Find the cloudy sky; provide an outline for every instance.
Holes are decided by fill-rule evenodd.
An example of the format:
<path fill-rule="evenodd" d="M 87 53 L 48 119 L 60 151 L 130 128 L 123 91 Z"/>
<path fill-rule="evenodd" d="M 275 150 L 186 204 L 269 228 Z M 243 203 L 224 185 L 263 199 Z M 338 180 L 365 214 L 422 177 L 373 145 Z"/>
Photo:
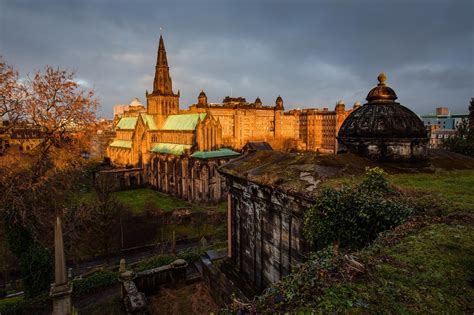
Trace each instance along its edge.
<path fill-rule="evenodd" d="M 400 102 L 418 113 L 430 113 L 438 106 L 448 106 L 455 112 L 466 112 L 470 98 L 474 96 L 474 0 L 448 0 L 393 0 L 389 1 L 373 0 L 282 1 L 274 0 L 253 1 L 210 0 L 136 1 L 126 0 L 102 1 L 0 0 L 0 55 L 24 75 L 49 65 L 75 70 L 79 82 L 95 91 L 102 105 L 100 115 L 111 116 L 113 105 L 128 103 L 136 96 L 145 102 L 145 89 L 151 90 L 159 35 L 162 26 L 175 93 L 180 88 L 182 109 L 195 102 L 201 89 L 205 90 L 210 102 L 220 102 L 225 95 L 244 96 L 251 102 L 258 96 L 269 106 L 280 93 L 287 108 L 332 107 L 340 99 L 350 106 L 356 101 L 364 102 L 366 94 L 376 83 L 377 74 L 383 70 L 388 76 L 387 83 L 397 92 Z"/>

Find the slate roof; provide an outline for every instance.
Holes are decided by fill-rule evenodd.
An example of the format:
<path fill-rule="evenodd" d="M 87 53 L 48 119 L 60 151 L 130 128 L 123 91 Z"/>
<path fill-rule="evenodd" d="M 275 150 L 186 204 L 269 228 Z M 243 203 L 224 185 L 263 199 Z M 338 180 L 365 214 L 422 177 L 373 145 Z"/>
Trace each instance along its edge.
<path fill-rule="evenodd" d="M 196 114 L 186 114 L 174 115 L 170 115 L 165 122 L 161 130 L 182 130 L 187 131 L 195 130 L 199 120 L 204 120 L 206 113 L 200 113 Z"/>

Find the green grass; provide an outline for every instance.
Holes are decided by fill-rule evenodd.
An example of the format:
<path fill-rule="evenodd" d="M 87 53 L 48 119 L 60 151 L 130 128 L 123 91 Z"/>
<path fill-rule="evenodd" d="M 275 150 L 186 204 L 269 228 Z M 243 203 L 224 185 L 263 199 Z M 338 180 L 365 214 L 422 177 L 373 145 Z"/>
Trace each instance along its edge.
<path fill-rule="evenodd" d="M 457 225 L 435 224 L 424 229 L 419 233 L 405 238 L 398 244 L 390 248 L 383 248 L 379 253 L 367 252 L 362 260 L 367 259 L 373 264 L 368 274 L 360 280 L 355 282 L 341 282 L 325 290 L 319 308 L 323 312 L 384 313 L 444 313 L 457 314 L 469 312 L 474 308 L 474 289 L 471 282 L 474 278 L 474 227 L 466 225 Z"/>
<path fill-rule="evenodd" d="M 404 174 L 397 174 L 388 176 L 389 181 L 394 185 L 404 190 L 411 190 L 422 194 L 425 193 L 425 198 L 432 198 L 433 202 L 440 200 L 445 200 L 450 208 L 448 212 L 460 210 L 463 211 L 474 211 L 474 190 L 471 188 L 474 187 L 474 170 L 456 170 L 454 171 L 438 171 L 432 174 L 426 173 Z M 342 184 L 357 183 L 363 178 L 361 177 L 343 177 L 330 179 L 325 182 L 323 186 L 332 187 L 337 187 Z"/>
<path fill-rule="evenodd" d="M 332 283 L 324 282 L 319 287 L 317 282 L 311 292 L 320 291 L 295 302 L 287 301 L 276 307 L 271 304 L 264 304 L 266 310 L 301 311 L 317 310 L 316 314 L 337 313 L 366 314 L 412 314 L 416 313 L 455 314 L 471 314 L 474 309 L 474 227 L 472 215 L 474 208 L 474 170 L 456 170 L 454 171 L 437 171 L 432 174 L 421 173 L 415 174 L 396 174 L 388 176 L 390 183 L 404 191 L 404 196 L 408 196 L 410 202 L 421 205 L 426 209 L 397 229 L 383 234 L 370 246 L 354 254 L 357 260 L 365 266 L 365 271 L 354 278 L 347 277 L 347 269 L 336 269 L 342 273 L 334 274 Z M 324 185 L 331 187 L 337 187 L 344 183 L 358 183 L 362 177 L 346 177 L 327 180 Z M 302 283 L 310 283 L 314 280 L 309 276 Z M 443 211 L 429 211 L 439 206 Z M 284 287 L 281 292 L 293 289 Z"/>
<path fill-rule="evenodd" d="M 459 170 L 457 171 L 440 171 L 433 174 L 399 174 L 390 176 L 389 179 L 394 185 L 405 189 L 409 189 L 421 192 L 427 192 L 438 197 L 444 198 L 452 204 L 458 210 L 474 211 L 474 170 Z"/>
<path fill-rule="evenodd" d="M 161 209 L 165 211 L 170 211 L 177 208 L 189 207 L 193 206 L 185 201 L 184 201 L 165 194 L 151 189 L 145 188 L 130 190 L 119 191 L 112 194 L 118 199 L 119 203 L 120 202 L 131 209 L 135 213 L 139 213 L 144 211 L 146 207 L 150 208 Z"/>

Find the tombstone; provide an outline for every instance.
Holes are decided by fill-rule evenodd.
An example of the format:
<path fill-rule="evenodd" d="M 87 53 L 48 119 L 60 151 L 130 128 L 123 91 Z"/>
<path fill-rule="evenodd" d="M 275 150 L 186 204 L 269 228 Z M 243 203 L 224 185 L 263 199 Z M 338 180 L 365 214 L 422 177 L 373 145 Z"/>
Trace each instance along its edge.
<path fill-rule="evenodd" d="M 119 274 L 121 274 L 125 272 L 126 270 L 126 262 L 124 258 L 123 257 L 120 261 L 119 270 Z"/>

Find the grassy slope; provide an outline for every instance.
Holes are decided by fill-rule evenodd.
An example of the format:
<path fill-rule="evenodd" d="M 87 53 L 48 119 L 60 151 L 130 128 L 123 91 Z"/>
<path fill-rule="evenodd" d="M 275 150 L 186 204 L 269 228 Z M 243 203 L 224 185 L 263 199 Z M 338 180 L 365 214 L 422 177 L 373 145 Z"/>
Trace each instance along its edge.
<path fill-rule="evenodd" d="M 356 254 L 360 262 L 364 263 L 367 269 L 364 275 L 352 281 L 337 282 L 325 290 L 317 308 L 320 313 L 336 312 L 365 313 L 472 313 L 474 309 L 474 225 L 472 212 L 474 211 L 474 170 L 447 171 L 431 174 L 399 174 L 390 176 L 390 181 L 399 188 L 405 191 L 414 191 L 428 201 L 426 206 L 430 207 L 430 200 L 434 203 L 440 201 L 449 208 L 441 213 L 446 215 L 455 211 L 457 216 L 425 217 L 424 222 L 431 221 L 425 227 L 404 233 L 394 243 L 386 243 L 381 246 L 375 244 Z M 331 186 L 336 186 L 348 180 L 334 179 L 325 184 Z M 303 310 L 306 307 L 300 304 Z"/>
<path fill-rule="evenodd" d="M 184 201 L 162 193 L 146 188 L 141 189 L 118 191 L 113 194 L 118 200 L 120 202 L 131 209 L 133 212 L 138 213 L 142 212 L 147 204 L 156 208 L 161 209 L 166 211 L 170 211 L 176 208 L 190 207 L 190 204 Z"/>
<path fill-rule="evenodd" d="M 216 210 L 220 212 L 227 212 L 227 201 L 225 201 L 213 206 L 209 206 L 191 203 L 174 197 L 148 188 L 138 188 L 140 189 L 126 190 L 115 192 L 113 194 L 116 198 L 134 213 L 138 214 L 144 211 L 147 207 L 167 211 L 171 211 L 177 208 L 190 208 L 194 211 Z M 90 192 L 83 192 L 73 196 L 76 202 L 81 202 L 91 200 L 94 198 L 94 193 Z"/>
<path fill-rule="evenodd" d="M 325 291 L 319 310 L 323 312 L 379 313 L 463 313 L 473 309 L 474 291 L 472 284 L 474 277 L 474 227 L 465 225 L 459 225 L 435 224 L 423 229 L 418 233 L 408 236 L 395 246 L 360 253 L 359 259 L 369 266 L 367 274 L 353 282 L 342 282 L 334 285 Z"/>

